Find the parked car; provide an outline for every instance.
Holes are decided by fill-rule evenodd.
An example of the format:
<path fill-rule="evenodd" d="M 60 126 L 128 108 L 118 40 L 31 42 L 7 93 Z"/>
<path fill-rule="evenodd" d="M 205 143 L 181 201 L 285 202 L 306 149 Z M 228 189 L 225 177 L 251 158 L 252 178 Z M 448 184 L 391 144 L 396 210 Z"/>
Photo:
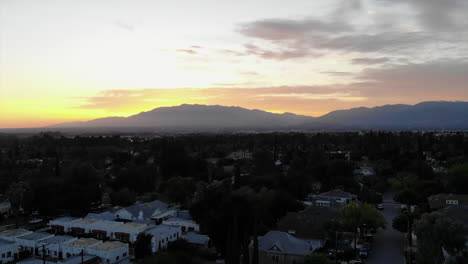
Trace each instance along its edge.
<path fill-rule="evenodd" d="M 377 207 L 378 210 L 383 210 L 383 204 L 378 204 Z"/>
<path fill-rule="evenodd" d="M 367 258 L 369 254 L 369 253 L 368 249 L 362 248 L 361 248 L 359 252 L 359 257 L 362 258 Z"/>
<path fill-rule="evenodd" d="M 37 218 L 33 218 L 35 219 L 31 219 L 29 222 L 29 223 L 34 224 L 42 222 L 44 220 Z"/>

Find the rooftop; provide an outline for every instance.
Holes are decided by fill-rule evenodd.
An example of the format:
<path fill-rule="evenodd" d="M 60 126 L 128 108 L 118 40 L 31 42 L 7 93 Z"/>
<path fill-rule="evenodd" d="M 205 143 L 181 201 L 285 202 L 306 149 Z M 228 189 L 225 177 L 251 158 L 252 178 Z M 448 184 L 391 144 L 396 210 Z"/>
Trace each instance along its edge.
<path fill-rule="evenodd" d="M 57 218 L 53 220 L 51 220 L 51 222 L 62 223 L 66 223 L 70 222 L 81 219 L 79 218 L 66 216 L 64 217 Z"/>
<path fill-rule="evenodd" d="M 80 238 L 80 239 L 63 243 L 69 246 L 76 247 L 86 247 L 95 245 L 99 243 L 102 243 L 102 241 L 96 239 L 90 238 Z"/>
<path fill-rule="evenodd" d="M 60 235 L 59 235 L 45 239 L 42 241 L 40 242 L 47 244 L 61 244 L 70 241 L 77 240 L 77 238 L 70 236 Z"/>
<path fill-rule="evenodd" d="M 191 232 L 189 232 L 185 235 L 185 239 L 186 239 L 188 243 L 194 244 L 198 244 L 202 245 L 208 242 L 209 241 L 209 237 L 207 235 L 199 234 Z"/>
<path fill-rule="evenodd" d="M 3 246 L 15 244 L 15 242 L 10 241 L 3 239 L 0 238 L 0 247 Z"/>
<path fill-rule="evenodd" d="M 149 226 L 145 224 L 131 223 L 125 223 L 125 224 L 118 226 L 117 229 L 121 230 L 125 230 L 134 231 L 143 230 L 147 228 Z"/>
<path fill-rule="evenodd" d="M 44 264 L 44 260 L 36 258 L 31 258 L 21 261 L 17 262 L 17 264 Z M 49 261 L 48 262 L 46 259 L 45 264 L 56 264 L 55 262 Z"/>
<path fill-rule="evenodd" d="M 258 244 L 259 242 L 259 250 L 262 251 L 279 252 L 277 253 L 296 255 L 308 255 L 318 248 L 322 247 L 321 241 L 308 241 L 296 238 L 289 234 L 285 232 L 275 231 L 270 231 L 262 237 L 259 237 Z"/>
<path fill-rule="evenodd" d="M 155 211 L 158 210 L 163 211 L 167 209 L 168 205 L 165 203 L 161 201 L 157 200 L 154 201 L 140 204 L 136 204 L 125 208 L 127 211 L 131 213 L 134 217 L 138 217 L 141 211 L 143 215 L 142 214 L 143 218 L 150 218 Z"/>
<path fill-rule="evenodd" d="M 116 218 L 114 214 L 108 211 L 101 213 L 98 214 L 94 213 L 89 213 L 85 218 L 101 220 L 105 220 L 110 221 L 114 220 Z"/>
<path fill-rule="evenodd" d="M 62 264 L 82 264 L 82 258 L 84 262 L 86 262 L 94 258 L 98 258 L 96 256 L 92 255 L 84 255 L 83 257 L 80 255 L 76 256 L 75 256 L 65 259 L 67 260 L 62 260 L 57 263 Z M 35 262 L 34 264 L 36 264 Z"/>
<path fill-rule="evenodd" d="M 326 192 L 322 193 L 316 196 L 325 197 L 341 198 L 345 198 L 349 199 L 353 198 L 354 195 L 348 192 L 346 192 L 340 189 L 336 189 Z"/>
<path fill-rule="evenodd" d="M 152 236 L 157 236 L 164 235 L 168 233 L 171 233 L 176 232 L 180 230 L 180 227 L 177 227 L 169 225 L 162 224 L 153 227 L 147 228 L 149 229 L 145 230 L 145 233 L 150 234 L 154 235 Z"/>
<path fill-rule="evenodd" d="M 112 251 L 123 247 L 127 247 L 128 249 L 128 244 L 116 241 L 108 241 L 110 242 L 105 242 L 101 244 L 91 247 L 92 249 L 102 251 Z"/>
<path fill-rule="evenodd" d="M 100 221 L 101 221 L 101 220 L 89 218 L 85 218 L 81 219 L 73 223 L 75 224 L 88 225 L 96 223 Z"/>
<path fill-rule="evenodd" d="M 11 230 L 6 230 L 0 233 L 0 236 L 7 237 L 16 237 L 24 235 L 31 233 L 33 232 L 28 230 L 22 229 L 9 229 Z"/>
<path fill-rule="evenodd" d="M 40 240 L 52 237 L 53 235 L 50 234 L 45 232 L 35 232 L 28 234 L 18 237 L 18 239 L 31 240 Z"/>

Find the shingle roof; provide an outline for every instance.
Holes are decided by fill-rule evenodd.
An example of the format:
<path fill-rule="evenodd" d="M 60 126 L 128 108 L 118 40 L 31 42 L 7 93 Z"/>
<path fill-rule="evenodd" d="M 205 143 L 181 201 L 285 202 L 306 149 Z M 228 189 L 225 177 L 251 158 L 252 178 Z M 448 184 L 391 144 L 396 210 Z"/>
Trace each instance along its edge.
<path fill-rule="evenodd" d="M 285 232 L 294 231 L 294 236 L 297 237 L 307 239 L 324 239 L 325 234 L 324 225 L 327 221 L 333 218 L 339 217 L 340 213 L 338 209 L 327 207 L 317 207 L 313 206 L 299 212 L 290 212 L 278 222 L 277 230 Z"/>
<path fill-rule="evenodd" d="M 95 219 L 100 220 L 106 220 L 111 221 L 116 219 L 115 215 L 112 213 L 108 211 L 97 214 L 95 213 L 91 213 L 87 214 L 85 218 Z"/>
<path fill-rule="evenodd" d="M 140 210 L 143 214 L 143 218 L 150 218 L 154 212 L 158 209 L 162 211 L 167 209 L 168 205 L 165 203 L 158 200 L 156 200 L 151 202 L 140 204 L 136 204 L 125 208 L 127 211 L 131 213 L 134 217 L 138 217 L 140 212 Z"/>
<path fill-rule="evenodd" d="M 181 228 L 169 225 L 168 225 L 163 224 L 159 225 L 149 228 L 146 230 L 145 231 L 146 234 L 150 234 L 156 237 L 170 233 L 178 232 L 180 229 Z"/>
<path fill-rule="evenodd" d="M 279 252 L 283 254 L 294 255 L 309 255 L 315 250 L 322 246 L 321 242 L 317 241 L 313 241 L 311 242 L 293 237 L 293 236 L 287 233 L 278 231 L 270 231 L 262 237 L 259 237 L 258 242 L 260 251 Z"/>
<path fill-rule="evenodd" d="M 333 189 L 335 190 L 330 190 L 330 191 L 319 194 L 318 196 L 326 197 L 330 197 L 345 198 L 349 199 L 353 198 L 353 194 L 344 191 L 340 189 Z"/>

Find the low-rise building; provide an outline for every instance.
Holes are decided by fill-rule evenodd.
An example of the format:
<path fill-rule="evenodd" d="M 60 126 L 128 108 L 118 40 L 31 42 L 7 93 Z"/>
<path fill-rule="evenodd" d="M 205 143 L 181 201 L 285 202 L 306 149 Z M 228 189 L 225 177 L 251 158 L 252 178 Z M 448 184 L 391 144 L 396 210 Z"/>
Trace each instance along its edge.
<path fill-rule="evenodd" d="M 10 216 L 12 209 L 11 203 L 9 199 L 4 199 L 0 197 L 0 199 L 2 199 L 0 203 L 0 216 L 5 217 L 5 218 Z"/>
<path fill-rule="evenodd" d="M 322 244 L 296 238 L 286 232 L 274 231 L 270 231 L 263 236 L 258 238 L 259 258 L 259 264 L 299 264 L 304 263 L 304 258 L 323 246 Z M 252 245 L 251 243 L 250 250 L 253 249 Z"/>
<path fill-rule="evenodd" d="M 28 234 L 17 237 L 16 240 L 20 246 L 21 246 L 26 250 L 30 252 L 34 255 L 38 255 L 40 250 L 41 244 L 39 243 L 43 240 L 54 237 L 54 235 L 49 233 L 43 232 L 33 232 Z"/>
<path fill-rule="evenodd" d="M 97 223 L 102 221 L 100 220 L 89 218 L 84 218 L 76 221 L 71 222 L 69 225 L 72 234 L 73 233 L 75 235 L 79 235 L 89 233 L 91 233 L 92 227 Z"/>
<path fill-rule="evenodd" d="M 163 221 L 162 224 L 181 227 L 182 232 L 193 231 L 199 232 L 199 225 L 193 220 L 184 219 L 176 217 L 174 217 Z"/>
<path fill-rule="evenodd" d="M 114 212 L 116 219 L 126 220 L 130 221 L 135 220 L 157 220 L 161 221 L 161 219 L 171 216 L 176 216 L 177 211 L 174 209 L 169 207 L 166 203 L 157 200 L 152 202 L 144 203 L 138 203 L 131 206 L 120 209 Z"/>
<path fill-rule="evenodd" d="M 47 257 L 57 259 L 62 259 L 63 257 L 63 250 L 62 252 L 63 244 L 65 243 L 78 240 L 78 238 L 70 236 L 61 235 L 57 235 L 40 241 L 39 244 L 42 247 L 44 247 L 45 252 L 44 252 Z M 42 255 L 42 251 L 40 251 L 39 254 Z"/>
<path fill-rule="evenodd" d="M 108 238 L 112 238 L 113 236 L 114 230 L 118 227 L 124 224 L 125 223 L 113 221 L 98 221 L 92 224 L 91 225 L 90 232 L 95 235 L 96 238 L 101 239 Z"/>
<path fill-rule="evenodd" d="M 144 233 L 152 235 L 152 251 L 155 253 L 159 251 L 160 249 L 165 248 L 167 247 L 168 243 L 177 240 L 182 237 L 182 232 L 180 227 L 173 226 L 161 224 L 147 229 Z"/>
<path fill-rule="evenodd" d="M 75 256 L 68 258 L 67 259 L 58 261 L 57 264 L 100 264 L 100 260 L 97 256 L 84 254 L 83 255 Z M 42 263 L 37 263 L 40 264 Z"/>
<path fill-rule="evenodd" d="M 325 207 L 329 207 L 334 206 L 341 207 L 346 205 L 357 198 L 357 196 L 348 192 L 339 189 L 335 189 L 330 191 L 315 195 L 309 195 L 308 198 L 313 204 L 314 206 Z"/>
<path fill-rule="evenodd" d="M 9 229 L 11 230 L 6 230 L 0 233 L 0 238 L 6 240 L 14 242 L 16 242 L 18 237 L 32 233 L 33 232 L 28 230 L 22 229 Z"/>
<path fill-rule="evenodd" d="M 82 254 L 86 254 L 86 249 L 100 244 L 104 242 L 91 238 L 80 238 L 80 239 L 63 243 L 62 247 L 63 253 L 63 257 L 66 259 L 71 257 L 74 256 Z"/>
<path fill-rule="evenodd" d="M 428 202 L 431 209 L 431 210 L 435 210 L 443 208 L 452 205 L 463 205 L 468 206 L 468 195 L 464 194 L 453 194 L 442 193 L 434 195 L 428 197 Z"/>
<path fill-rule="evenodd" d="M 137 237 L 139 234 L 144 232 L 149 226 L 146 224 L 128 223 L 126 223 L 115 227 L 113 235 L 113 239 L 115 239 L 124 242 L 129 242 L 133 243 L 136 241 Z"/>
<path fill-rule="evenodd" d="M 0 263 L 8 263 L 13 261 L 17 259 L 19 253 L 18 246 L 17 242 L 12 241 L 3 239 L 0 238 Z"/>
<path fill-rule="evenodd" d="M 97 256 L 101 259 L 101 263 L 104 264 L 125 263 L 129 263 L 130 258 L 129 255 L 129 246 L 127 243 L 123 243 L 116 241 L 111 241 L 109 242 L 105 242 L 88 248 L 87 251 L 88 254 Z"/>
<path fill-rule="evenodd" d="M 203 234 L 200 234 L 192 232 L 187 232 L 187 233 L 183 235 L 183 238 L 190 244 L 194 245 L 198 247 L 204 248 L 208 248 L 209 246 L 209 242 L 210 240 L 208 236 Z"/>
<path fill-rule="evenodd" d="M 81 218 L 71 217 L 61 217 L 50 221 L 49 224 L 49 225 L 54 232 L 55 233 L 67 233 L 71 232 L 71 229 L 70 228 L 73 223 L 77 221 L 81 220 Z"/>

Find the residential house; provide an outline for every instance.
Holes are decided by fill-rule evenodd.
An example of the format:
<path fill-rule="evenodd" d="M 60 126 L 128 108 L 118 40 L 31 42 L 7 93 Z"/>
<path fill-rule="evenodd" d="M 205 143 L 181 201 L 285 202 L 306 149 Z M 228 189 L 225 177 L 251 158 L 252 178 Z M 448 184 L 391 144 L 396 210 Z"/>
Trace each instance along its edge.
<path fill-rule="evenodd" d="M 99 261 L 101 260 L 96 256 L 84 254 L 83 255 L 73 256 L 64 260 L 60 260 L 57 264 L 103 264 Z M 43 264 L 41 263 L 36 263 L 39 264 Z"/>
<path fill-rule="evenodd" d="M 263 236 L 258 238 L 259 258 L 259 264 L 300 264 L 304 263 L 304 258 L 323 246 L 321 243 L 317 242 L 303 240 L 295 237 L 285 232 L 277 231 L 270 231 Z M 253 250 L 253 241 L 250 246 L 250 250 Z"/>
<path fill-rule="evenodd" d="M 8 229 L 10 230 L 6 230 L 0 233 L 0 239 L 8 240 L 9 241 L 16 242 L 18 237 L 32 233 L 33 232 L 28 230 L 22 229 Z"/>
<path fill-rule="evenodd" d="M 95 222 L 90 225 L 90 233 L 94 234 L 94 236 L 98 239 L 110 238 L 113 237 L 114 230 L 118 227 L 124 224 L 125 223 L 113 221 L 109 221 L 103 220 L 105 221 L 99 221 Z"/>
<path fill-rule="evenodd" d="M 323 207 L 329 207 L 333 206 L 336 207 L 340 207 L 344 206 L 357 198 L 357 196 L 348 192 L 339 189 L 335 189 L 330 191 L 315 195 L 312 194 L 308 196 L 308 199 L 312 202 L 314 206 Z"/>
<path fill-rule="evenodd" d="M 30 258 L 28 259 L 27 259 L 17 262 L 17 264 L 57 264 L 57 263 L 52 261 L 46 260 L 35 258 Z"/>
<path fill-rule="evenodd" d="M 177 211 L 175 208 L 171 208 L 165 203 L 157 200 L 152 202 L 137 204 L 115 211 L 114 214 L 117 220 L 118 219 L 130 221 L 135 220 L 155 220 L 158 225 L 163 220 L 176 215 Z"/>
<path fill-rule="evenodd" d="M 312 206 L 305 209 L 305 210 L 298 212 L 290 212 L 285 216 L 279 220 L 276 230 L 286 232 L 292 235 L 297 238 L 313 241 L 322 241 L 322 243 L 326 240 L 325 225 L 329 220 L 340 217 L 340 212 L 337 208 L 333 207 L 324 207 L 326 208 Z"/>
<path fill-rule="evenodd" d="M 19 251 L 17 242 L 12 241 L 3 239 L 0 238 L 0 264 L 2 264 L 12 262 L 18 258 Z"/>
<path fill-rule="evenodd" d="M 104 211 L 106 212 L 98 213 L 90 213 L 85 216 L 85 218 L 90 219 L 94 219 L 108 221 L 112 221 L 116 219 L 115 215 L 112 212 L 108 211 Z"/>
<path fill-rule="evenodd" d="M 100 220 L 89 218 L 84 218 L 76 221 L 74 221 L 69 225 L 71 232 L 75 235 L 80 235 L 88 233 L 91 233 L 93 226 L 97 223 L 102 221 Z"/>
<path fill-rule="evenodd" d="M 61 217 L 50 221 L 49 224 L 49 225 L 56 234 L 59 233 L 67 233 L 71 232 L 71 229 L 70 228 L 73 223 L 77 221 L 81 220 L 81 218 L 71 217 Z"/>
<path fill-rule="evenodd" d="M 95 246 L 100 244 L 104 242 L 91 238 L 80 238 L 80 239 L 72 241 L 66 242 L 62 245 L 63 255 L 65 259 L 69 258 L 73 256 L 82 255 L 86 254 L 86 252 L 87 248 Z"/>
<path fill-rule="evenodd" d="M 171 242 L 177 240 L 182 237 L 182 231 L 180 227 L 173 226 L 161 224 L 147 229 L 144 233 L 152 235 L 152 240 L 151 244 L 152 250 L 155 253 L 159 251 L 159 249 L 166 248 L 169 242 Z"/>
<path fill-rule="evenodd" d="M 62 248 L 64 243 L 78 240 L 78 238 L 70 236 L 61 235 L 57 235 L 40 241 L 39 244 L 42 247 L 44 247 L 44 252 L 39 250 L 39 254 L 45 253 L 45 256 L 56 259 L 63 259 L 63 252 Z"/>
<path fill-rule="evenodd" d="M 34 255 L 38 255 L 40 250 L 41 245 L 40 243 L 41 241 L 49 238 L 54 237 L 54 235 L 49 233 L 43 232 L 34 232 L 20 236 L 17 237 L 16 240 L 20 246 L 21 246 L 26 250 L 30 252 Z"/>
<path fill-rule="evenodd" d="M 163 221 L 162 224 L 167 225 L 173 226 L 177 226 L 181 227 L 182 232 L 193 231 L 199 232 L 199 225 L 193 220 L 184 219 L 176 217 L 174 217 Z"/>
<path fill-rule="evenodd" d="M 131 223 L 126 223 L 115 227 L 114 231 L 113 238 L 114 239 L 124 242 L 128 242 L 133 243 L 136 241 L 138 235 L 148 229 L 149 225 L 145 224 Z"/>
<path fill-rule="evenodd" d="M 209 242 L 210 240 L 208 236 L 203 234 L 200 234 L 192 232 L 188 232 L 184 234 L 183 237 L 188 243 L 196 246 L 202 248 L 208 248 L 209 246 Z"/>
<path fill-rule="evenodd" d="M 126 263 L 130 263 L 129 250 L 129 246 L 127 243 L 123 243 L 116 241 L 103 242 L 104 243 L 89 247 L 86 251 L 88 254 L 97 256 L 101 259 L 101 263 L 103 264 Z"/>
<path fill-rule="evenodd" d="M 431 210 L 436 210 L 452 205 L 463 205 L 468 206 L 468 195 L 464 194 L 451 194 L 442 193 L 434 195 L 428 197 L 428 202 Z"/>

